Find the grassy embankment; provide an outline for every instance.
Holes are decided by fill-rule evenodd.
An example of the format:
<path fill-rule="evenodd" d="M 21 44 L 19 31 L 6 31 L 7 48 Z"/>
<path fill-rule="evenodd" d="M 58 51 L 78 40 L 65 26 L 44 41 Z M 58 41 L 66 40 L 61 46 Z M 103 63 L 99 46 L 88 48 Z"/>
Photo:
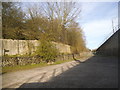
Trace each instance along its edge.
<path fill-rule="evenodd" d="M 42 63 L 38 64 L 26 65 L 21 66 L 21 65 L 14 66 L 8 67 L 3 67 L 2 69 L 2 73 L 12 72 L 21 70 L 25 70 L 39 67 L 43 67 L 53 65 L 60 64 L 65 62 L 74 61 L 72 59 L 70 60 L 65 60 L 57 61 L 52 64 Z"/>
<path fill-rule="evenodd" d="M 42 62 L 38 64 L 22 65 L 20 65 L 8 67 L 3 67 L 2 69 L 2 73 L 15 72 L 15 71 L 26 70 L 39 67 L 41 68 L 42 67 L 53 65 L 59 64 L 72 61 L 75 59 L 71 59 L 69 60 L 62 60 L 56 61 L 52 64 L 50 64 Z M 79 59 L 83 60 L 81 59 L 85 60 L 83 59 L 87 59 L 91 56 L 86 56 L 88 57 L 81 56 Z M 17 56 L 13 56 L 11 57 L 15 57 Z"/>

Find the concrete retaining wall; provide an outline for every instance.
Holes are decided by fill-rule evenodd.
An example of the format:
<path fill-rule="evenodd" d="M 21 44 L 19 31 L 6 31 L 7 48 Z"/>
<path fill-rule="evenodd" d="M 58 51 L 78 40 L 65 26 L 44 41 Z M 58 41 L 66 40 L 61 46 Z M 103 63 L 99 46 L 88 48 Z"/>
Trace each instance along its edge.
<path fill-rule="evenodd" d="M 40 45 L 39 41 L 37 40 L 19 40 L 5 39 L 0 39 L 0 42 L 2 42 L 2 53 L 1 51 L 0 55 L 4 55 L 3 56 L 7 54 L 8 55 L 19 55 L 32 54 L 37 50 L 37 46 Z M 71 53 L 70 47 L 71 46 L 67 45 L 60 43 L 52 42 L 60 52 L 61 53 Z"/>

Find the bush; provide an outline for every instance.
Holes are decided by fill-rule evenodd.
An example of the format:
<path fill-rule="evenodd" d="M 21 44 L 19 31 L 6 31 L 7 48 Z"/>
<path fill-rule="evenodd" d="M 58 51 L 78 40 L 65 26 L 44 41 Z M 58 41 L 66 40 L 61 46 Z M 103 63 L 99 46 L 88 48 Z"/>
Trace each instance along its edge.
<path fill-rule="evenodd" d="M 38 47 L 37 53 L 40 57 L 41 55 L 42 60 L 46 62 L 48 62 L 46 63 L 53 61 L 54 63 L 59 51 L 57 49 L 50 41 L 41 40 L 43 41 L 40 41 L 40 45 Z"/>

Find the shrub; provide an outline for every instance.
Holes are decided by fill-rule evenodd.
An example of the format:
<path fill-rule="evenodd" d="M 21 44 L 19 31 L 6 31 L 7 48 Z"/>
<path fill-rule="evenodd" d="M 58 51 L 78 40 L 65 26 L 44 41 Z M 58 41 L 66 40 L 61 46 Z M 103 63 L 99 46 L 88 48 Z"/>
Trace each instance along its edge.
<path fill-rule="evenodd" d="M 37 53 L 40 57 L 41 55 L 42 60 L 48 63 L 49 62 L 53 61 L 54 63 L 59 51 L 57 49 L 50 41 L 41 40 L 40 43 L 40 45 L 38 47 Z"/>

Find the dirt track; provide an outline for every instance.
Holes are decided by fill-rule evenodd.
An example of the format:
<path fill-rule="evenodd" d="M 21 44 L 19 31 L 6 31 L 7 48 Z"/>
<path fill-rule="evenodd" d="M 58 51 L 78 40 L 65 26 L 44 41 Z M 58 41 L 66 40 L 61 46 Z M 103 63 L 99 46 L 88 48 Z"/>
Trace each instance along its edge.
<path fill-rule="evenodd" d="M 2 88 L 16 88 L 21 87 L 19 86 L 25 83 L 39 82 L 43 82 L 47 81 L 51 78 L 56 76 L 73 67 L 77 65 L 78 63 L 79 65 L 79 62 L 73 61 L 69 62 L 68 62 L 61 64 L 49 66 L 44 67 L 40 68 L 35 68 L 28 70 L 17 71 L 17 72 L 6 73 L 2 75 Z M 82 61 L 86 60 L 87 59 L 82 59 Z"/>
<path fill-rule="evenodd" d="M 10 73 L 3 75 L 3 88 L 24 88 L 44 88 L 42 87 L 47 88 L 68 88 L 117 88 L 118 86 L 118 61 L 116 57 L 106 57 L 94 56 L 89 59 L 84 62 L 86 63 L 80 63 L 75 61 L 69 62 L 62 64 L 50 66 L 42 68 L 37 68 L 29 70 L 18 72 Z"/>

